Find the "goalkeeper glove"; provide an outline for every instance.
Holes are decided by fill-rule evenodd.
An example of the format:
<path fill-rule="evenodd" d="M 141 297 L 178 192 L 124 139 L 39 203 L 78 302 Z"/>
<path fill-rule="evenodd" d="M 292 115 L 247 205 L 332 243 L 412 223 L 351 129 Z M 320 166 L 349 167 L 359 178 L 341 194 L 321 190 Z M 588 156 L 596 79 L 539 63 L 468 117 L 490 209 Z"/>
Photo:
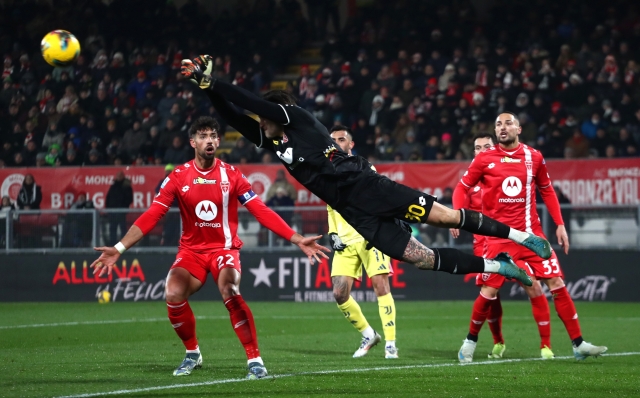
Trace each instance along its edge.
<path fill-rule="evenodd" d="M 329 235 L 331 239 L 331 244 L 332 248 L 336 251 L 343 251 L 347 246 L 347 245 L 343 243 L 337 233 L 330 233 Z"/>
<path fill-rule="evenodd" d="M 212 68 L 213 66 L 212 57 L 208 55 L 200 55 L 192 60 L 186 59 L 182 60 L 181 65 L 181 72 L 182 76 L 197 84 L 202 89 L 209 88 L 214 81 L 211 76 Z"/>

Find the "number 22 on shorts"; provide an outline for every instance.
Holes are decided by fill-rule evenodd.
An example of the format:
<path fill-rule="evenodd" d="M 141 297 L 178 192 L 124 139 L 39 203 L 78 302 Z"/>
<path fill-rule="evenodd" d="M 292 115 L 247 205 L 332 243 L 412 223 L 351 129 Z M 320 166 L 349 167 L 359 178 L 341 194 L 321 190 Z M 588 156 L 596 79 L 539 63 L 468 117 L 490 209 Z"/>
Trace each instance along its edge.
<path fill-rule="evenodd" d="M 234 257 L 229 254 L 225 254 L 227 255 L 222 255 L 217 257 L 217 263 L 218 269 L 220 269 L 225 265 L 226 265 L 232 268 L 234 267 Z M 227 259 L 226 262 L 224 261 L 226 256 Z"/>

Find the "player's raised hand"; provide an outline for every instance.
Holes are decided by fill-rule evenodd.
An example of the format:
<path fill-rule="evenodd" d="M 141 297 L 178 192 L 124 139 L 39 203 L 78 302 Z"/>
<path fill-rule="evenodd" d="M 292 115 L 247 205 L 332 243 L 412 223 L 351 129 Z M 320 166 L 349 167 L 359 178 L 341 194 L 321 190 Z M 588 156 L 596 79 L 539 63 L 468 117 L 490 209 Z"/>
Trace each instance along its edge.
<path fill-rule="evenodd" d="M 184 59 L 181 62 L 181 75 L 195 83 L 202 89 L 210 87 L 212 81 L 211 74 L 213 63 L 210 56 L 206 55 L 197 56 L 194 60 Z"/>
<path fill-rule="evenodd" d="M 98 274 L 101 278 L 106 272 L 108 276 L 111 274 L 113 267 L 115 263 L 119 258 L 120 254 L 116 248 L 112 246 L 113 247 L 94 247 L 94 250 L 102 252 L 99 258 L 93 262 L 89 267 L 94 268 L 93 275 Z"/>
<path fill-rule="evenodd" d="M 566 229 L 564 225 L 561 225 L 557 227 L 556 235 L 558 240 L 558 242 L 563 249 L 565 254 L 569 254 L 569 247 L 570 247 L 568 235 Z"/>
<path fill-rule="evenodd" d="M 319 235 L 310 237 L 304 237 L 298 234 L 296 234 L 291 238 L 291 242 L 297 245 L 305 254 L 309 259 L 311 264 L 314 265 L 314 259 L 319 263 L 321 260 L 319 256 L 321 256 L 326 259 L 330 258 L 323 252 L 329 253 L 331 250 L 323 246 L 318 244 L 317 242 L 323 235 Z"/>

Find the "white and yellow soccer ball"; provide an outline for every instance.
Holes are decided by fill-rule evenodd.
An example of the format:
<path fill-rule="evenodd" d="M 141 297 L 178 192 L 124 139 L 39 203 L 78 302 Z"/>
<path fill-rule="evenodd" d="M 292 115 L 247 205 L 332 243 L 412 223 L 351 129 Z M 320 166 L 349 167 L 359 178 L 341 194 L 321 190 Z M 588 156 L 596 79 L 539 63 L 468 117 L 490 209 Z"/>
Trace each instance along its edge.
<path fill-rule="evenodd" d="M 111 294 L 110 292 L 106 290 L 102 290 L 98 295 L 98 302 L 101 304 L 105 304 L 110 302 L 111 300 Z"/>
<path fill-rule="evenodd" d="M 68 66 L 76 60 L 80 53 L 80 44 L 76 37 L 70 32 L 63 30 L 54 30 L 45 35 L 41 42 L 41 52 L 43 57 L 48 64 L 61 67 Z"/>

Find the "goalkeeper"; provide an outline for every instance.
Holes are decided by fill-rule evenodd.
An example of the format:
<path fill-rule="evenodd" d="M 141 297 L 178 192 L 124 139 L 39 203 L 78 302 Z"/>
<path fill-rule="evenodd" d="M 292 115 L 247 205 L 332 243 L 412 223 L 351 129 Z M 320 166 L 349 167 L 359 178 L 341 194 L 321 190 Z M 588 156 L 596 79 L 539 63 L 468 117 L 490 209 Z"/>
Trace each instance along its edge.
<path fill-rule="evenodd" d="M 331 274 L 333 287 L 333 293 L 338 306 L 345 317 L 362 335 L 361 345 L 352 357 L 356 358 L 365 356 L 371 348 L 380 342 L 381 336 L 370 326 L 356 301 L 350 294 L 354 280 L 361 281 L 363 265 L 372 283 L 373 288 L 378 300 L 378 307 L 385 339 L 385 358 L 390 359 L 398 358 L 397 349 L 395 345 L 396 325 L 396 313 L 394 300 L 390 292 L 389 281 L 389 275 L 393 273 L 390 262 L 390 258 L 375 248 L 366 249 L 367 243 L 363 237 L 341 217 L 339 213 L 328 206 L 329 235 L 331 240 L 331 245 L 335 252 L 333 257 Z M 332 128 L 330 134 L 334 142 L 345 152 L 352 156 L 351 150 L 354 146 L 353 137 L 349 128 L 339 125 Z"/>
<path fill-rule="evenodd" d="M 405 229 L 399 225 L 398 220 L 415 223 L 426 223 L 443 228 L 458 228 L 472 233 L 509 239 L 526 247 L 545 259 L 551 257 L 551 248 L 548 241 L 533 234 L 517 230 L 477 212 L 465 209 L 454 210 L 437 203 L 435 197 L 395 182 L 371 170 L 369 161 L 359 156 L 349 156 L 333 142 L 326 129 L 312 114 L 295 105 L 295 98 L 285 91 L 272 90 L 262 98 L 240 88 L 211 77 L 212 61 L 210 56 L 204 55 L 191 60 L 183 60 L 181 72 L 184 77 L 193 81 L 203 90 L 221 116 L 254 144 L 275 153 L 292 176 L 313 193 L 333 208 L 373 246 L 389 256 L 415 265 L 419 269 L 461 274 L 474 273 L 497 273 L 509 278 L 514 278 L 530 287 L 532 282 L 524 270 L 518 268 L 507 253 L 501 253 L 492 260 L 476 257 L 451 248 L 429 249 L 420 243 Z M 260 118 L 259 122 L 237 110 L 231 103 L 257 114 Z"/>

